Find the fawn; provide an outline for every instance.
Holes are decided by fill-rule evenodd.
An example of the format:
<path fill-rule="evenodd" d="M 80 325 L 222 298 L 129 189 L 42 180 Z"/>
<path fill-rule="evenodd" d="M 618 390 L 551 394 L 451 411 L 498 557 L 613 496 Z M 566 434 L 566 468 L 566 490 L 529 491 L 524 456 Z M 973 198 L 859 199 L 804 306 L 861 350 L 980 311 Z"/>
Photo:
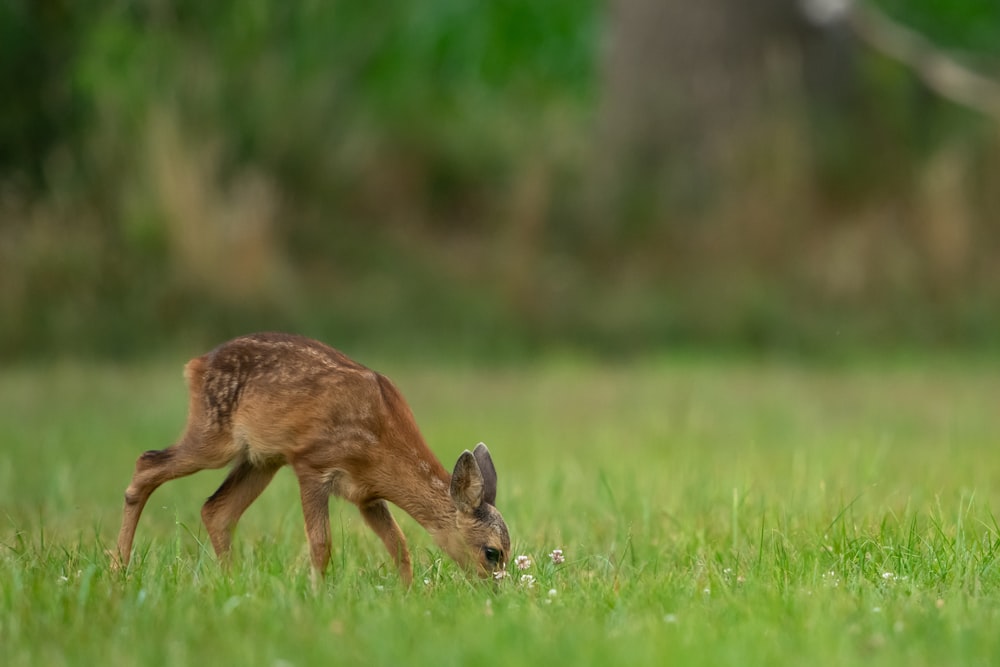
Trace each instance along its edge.
<path fill-rule="evenodd" d="M 505 522 L 494 505 L 497 487 L 496 471 L 487 447 L 481 443 L 471 452 L 464 450 L 450 476 L 427 446 L 401 393 L 386 377 L 367 368 L 321 342 L 294 335 L 267 333 L 238 337 L 187 363 L 184 374 L 189 388 L 189 415 L 181 440 L 167 449 L 144 452 L 137 460 L 133 478 L 126 491 L 116 564 L 127 567 L 138 519 L 150 495 L 163 483 L 205 469 L 234 465 L 219 489 L 205 502 L 201 514 L 218 559 L 227 562 L 232 533 L 240 517 L 285 463 L 291 466 L 298 479 L 314 578 L 322 575 L 330 558 L 329 495 L 334 494 L 357 504 L 365 523 L 382 539 L 407 587 L 412 582 L 412 566 L 405 538 L 389 511 L 387 500 L 404 510 L 428 531 L 442 550 L 466 570 L 475 570 L 484 579 L 505 567 L 511 546 Z"/>

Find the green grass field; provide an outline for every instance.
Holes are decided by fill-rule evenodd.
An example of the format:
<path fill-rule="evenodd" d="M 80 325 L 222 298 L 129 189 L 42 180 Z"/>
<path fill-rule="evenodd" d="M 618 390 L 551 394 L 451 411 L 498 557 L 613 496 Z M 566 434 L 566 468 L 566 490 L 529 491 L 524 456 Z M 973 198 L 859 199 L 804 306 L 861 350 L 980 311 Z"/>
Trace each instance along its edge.
<path fill-rule="evenodd" d="M 0 665 L 106 665 L 528 664 L 995 665 L 1000 661 L 1000 448 L 1000 374 L 972 363 L 877 363 L 839 368 L 692 359 L 661 359 L 618 366 L 562 361 L 505 369 L 378 364 L 407 395 L 430 445 L 449 468 L 461 450 L 483 440 L 490 444 L 500 477 L 498 504 L 510 527 L 515 553 L 530 555 L 533 565 L 496 586 L 466 580 L 411 519 L 396 513 L 415 553 L 415 586 L 404 591 L 381 545 L 350 505 L 332 499 L 334 557 L 324 587 L 313 592 L 295 478 L 286 469 L 245 516 L 236 535 L 234 566 L 226 573 L 218 568 L 199 518 L 200 505 L 226 474 L 211 470 L 168 484 L 155 493 L 139 525 L 135 558 L 128 573 L 111 572 L 104 554 L 116 537 L 123 493 L 138 453 L 170 444 L 184 423 L 186 399 L 178 363 L 125 367 L 73 364 L 5 369 L 0 377 Z M 547 554 L 563 548 L 566 562 L 554 565 Z"/>

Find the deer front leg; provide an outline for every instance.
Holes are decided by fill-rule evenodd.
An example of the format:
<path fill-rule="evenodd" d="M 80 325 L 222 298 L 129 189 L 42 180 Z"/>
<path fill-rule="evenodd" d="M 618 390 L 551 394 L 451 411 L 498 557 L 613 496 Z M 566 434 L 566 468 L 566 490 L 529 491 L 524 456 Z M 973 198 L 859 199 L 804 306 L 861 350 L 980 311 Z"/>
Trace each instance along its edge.
<path fill-rule="evenodd" d="M 389 511 L 387 503 L 383 500 L 376 500 L 363 505 L 359 505 L 360 512 L 367 525 L 379 536 L 394 561 L 405 587 L 411 586 L 413 575 L 411 562 L 405 537 Z"/>

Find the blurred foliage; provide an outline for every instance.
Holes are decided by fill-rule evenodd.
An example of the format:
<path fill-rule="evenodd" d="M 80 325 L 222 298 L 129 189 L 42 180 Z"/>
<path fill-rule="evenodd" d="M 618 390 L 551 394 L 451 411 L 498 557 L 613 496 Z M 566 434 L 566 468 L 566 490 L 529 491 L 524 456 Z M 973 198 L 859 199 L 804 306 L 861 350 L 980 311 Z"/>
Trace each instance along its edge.
<path fill-rule="evenodd" d="M 876 0 L 875 4 L 881 7 L 913 29 L 921 33 L 943 48 L 960 51 L 973 58 L 996 66 L 1000 57 L 1000 5 L 992 0 Z"/>
<path fill-rule="evenodd" d="M 1000 173 L 994 126 L 933 96 L 903 67 L 869 52 L 836 61 L 849 68 L 842 87 L 783 81 L 778 94 L 700 191 L 715 199 L 698 211 L 699 225 L 671 194 L 684 189 L 691 157 L 679 150 L 664 178 L 652 172 L 631 200 L 600 206 L 601 168 L 623 173 L 601 143 L 601 119 L 615 74 L 607 41 L 617 8 L 590 0 L 386 3 L 156 0 L 7 0 L 0 13 L 0 357 L 61 351 L 134 354 L 183 337 L 202 343 L 249 329 L 294 328 L 338 342 L 508 355 L 553 341 L 624 351 L 671 343 L 708 341 L 764 347 L 824 348 L 832 332 L 848 341 L 993 342 L 1000 315 L 992 311 L 993 237 L 978 238 L 980 222 L 972 222 L 970 270 L 949 273 L 953 258 L 924 277 L 920 238 L 897 252 L 895 241 L 874 252 L 897 220 L 926 207 L 918 195 L 927 167 L 958 145 L 959 157 L 940 168 L 961 185 L 935 199 L 942 211 L 966 196 L 975 221 L 997 212 L 990 177 Z M 879 2 L 888 12 L 978 65 L 995 60 L 1000 39 L 1000 10 L 988 0 Z M 862 279 L 842 278 L 837 256 L 814 263 L 807 249 L 855 243 Z M 822 236 L 876 218 L 854 242 Z M 636 86 L 658 81 L 655 61 L 636 76 Z M 636 210 L 649 222 L 632 224 Z"/>
<path fill-rule="evenodd" d="M 23 180 L 41 181 L 44 162 L 50 152 L 81 131 L 81 102 L 72 83 L 70 62 L 79 49 L 83 13 L 71 9 L 71 3 L 54 0 L 11 0 L 0 4 L 0 88 L 4 101 L 0 106 L 0 169 L 7 178 L 12 174 Z"/>

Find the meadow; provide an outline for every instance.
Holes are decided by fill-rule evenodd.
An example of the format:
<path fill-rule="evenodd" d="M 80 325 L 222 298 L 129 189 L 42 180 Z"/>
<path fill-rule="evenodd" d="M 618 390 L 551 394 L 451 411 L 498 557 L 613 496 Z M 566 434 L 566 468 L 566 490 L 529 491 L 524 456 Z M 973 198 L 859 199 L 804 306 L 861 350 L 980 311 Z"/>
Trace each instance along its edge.
<path fill-rule="evenodd" d="M 1000 378 L 993 364 L 921 359 L 824 365 L 677 356 L 608 364 L 563 357 L 504 367 L 402 363 L 356 356 L 394 379 L 408 399 L 431 446 L 449 469 L 460 452 L 482 440 L 490 445 L 499 473 L 498 505 L 510 527 L 515 555 L 528 555 L 531 565 L 495 585 L 466 579 L 414 521 L 396 511 L 415 557 L 415 583 L 405 590 L 381 545 L 349 504 L 331 500 L 334 556 L 325 583 L 313 591 L 296 484 L 287 468 L 246 513 L 235 536 L 233 568 L 220 570 L 199 519 L 200 506 L 226 472 L 208 471 L 164 485 L 152 498 L 139 524 L 135 556 L 127 572 L 111 571 L 105 553 L 117 535 L 123 492 L 139 453 L 171 444 L 184 423 L 186 398 L 180 371 L 184 358 L 119 366 L 75 361 L 8 367 L 0 375 L 0 660 L 3 665 L 315 665 L 625 664 L 632 665 L 995 665 L 1000 657 L 1000 449 Z"/>

